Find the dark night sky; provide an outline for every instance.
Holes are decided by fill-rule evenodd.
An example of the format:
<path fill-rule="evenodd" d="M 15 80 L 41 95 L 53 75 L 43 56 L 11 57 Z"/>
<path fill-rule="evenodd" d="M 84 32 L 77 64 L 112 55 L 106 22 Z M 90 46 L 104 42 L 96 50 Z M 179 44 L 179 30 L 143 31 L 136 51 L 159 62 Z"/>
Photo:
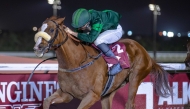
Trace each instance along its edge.
<path fill-rule="evenodd" d="M 66 17 L 65 24 L 66 26 L 71 27 L 70 22 L 71 24 L 71 18 L 72 14 L 76 9 L 81 8 L 101 10 L 108 9 L 114 10 L 118 12 L 123 16 L 120 23 L 125 31 L 132 30 L 134 34 L 152 34 L 153 20 L 153 14 L 149 9 L 148 4 L 153 3 L 153 2 L 159 5 L 161 9 L 161 14 L 158 18 L 157 23 L 157 31 L 161 31 L 165 30 L 168 31 L 172 31 L 175 33 L 182 32 L 180 33 L 185 33 L 190 30 L 190 8 L 188 0 L 61 0 L 62 9 L 58 11 L 58 16 L 62 17 Z M 7 30 L 17 31 L 24 30 L 32 30 L 32 27 L 35 26 L 40 27 L 43 21 L 48 17 L 52 16 L 53 12 L 52 6 L 47 3 L 47 0 L 3 0 L 0 4 L 0 29 Z"/>

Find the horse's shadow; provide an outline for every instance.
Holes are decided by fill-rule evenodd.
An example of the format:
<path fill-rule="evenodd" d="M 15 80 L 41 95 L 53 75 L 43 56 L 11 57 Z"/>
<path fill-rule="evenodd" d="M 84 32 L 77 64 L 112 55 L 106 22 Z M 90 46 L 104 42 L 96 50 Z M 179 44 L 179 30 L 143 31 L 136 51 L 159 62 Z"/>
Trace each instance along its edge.
<path fill-rule="evenodd" d="M 77 109 L 78 105 L 79 107 L 80 101 L 80 100 L 74 98 L 71 102 L 67 103 L 54 104 L 50 105 L 50 108 L 48 109 L 62 109 L 64 107 L 66 109 Z"/>
<path fill-rule="evenodd" d="M 81 101 L 81 100 L 74 98 L 71 102 L 67 103 L 63 103 L 55 104 L 50 105 L 50 108 L 48 109 L 62 109 L 64 107 L 66 109 L 77 109 L 77 108 L 79 105 Z M 90 109 L 101 109 L 102 108 L 101 105 L 100 101 L 96 102 Z"/>

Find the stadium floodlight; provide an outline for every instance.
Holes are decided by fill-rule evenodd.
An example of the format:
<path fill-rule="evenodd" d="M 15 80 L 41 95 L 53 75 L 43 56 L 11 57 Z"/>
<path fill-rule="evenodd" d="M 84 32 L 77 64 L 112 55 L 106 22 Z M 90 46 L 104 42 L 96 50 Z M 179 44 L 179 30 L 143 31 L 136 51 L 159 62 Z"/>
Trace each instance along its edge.
<path fill-rule="evenodd" d="M 160 10 L 161 10 L 159 6 L 160 5 L 153 4 L 149 4 L 149 8 L 152 12 L 153 10 L 153 16 L 154 14 L 153 19 L 153 52 L 154 60 L 156 60 L 156 36 L 157 32 L 156 34 L 157 19 L 157 15 L 161 15 Z"/>
<path fill-rule="evenodd" d="M 157 13 L 155 14 L 159 15 L 160 14 L 160 10 L 161 10 L 159 6 L 160 5 L 150 4 L 149 5 L 149 9 L 152 11 L 156 11 Z"/>
<path fill-rule="evenodd" d="M 168 37 L 173 37 L 174 35 L 174 33 L 169 31 L 167 34 Z"/>
<path fill-rule="evenodd" d="M 49 5 L 50 4 L 54 4 L 54 0 L 48 0 Z"/>
<path fill-rule="evenodd" d="M 167 36 L 167 32 L 165 31 L 163 31 L 163 36 Z"/>
<path fill-rule="evenodd" d="M 152 11 L 154 11 L 154 4 L 149 4 L 149 9 Z"/>
<path fill-rule="evenodd" d="M 59 0 L 48 0 L 48 3 L 54 6 L 52 6 L 53 10 L 53 15 L 56 16 L 57 16 L 57 10 L 61 10 L 61 6 L 59 5 L 61 5 L 61 1 Z"/>

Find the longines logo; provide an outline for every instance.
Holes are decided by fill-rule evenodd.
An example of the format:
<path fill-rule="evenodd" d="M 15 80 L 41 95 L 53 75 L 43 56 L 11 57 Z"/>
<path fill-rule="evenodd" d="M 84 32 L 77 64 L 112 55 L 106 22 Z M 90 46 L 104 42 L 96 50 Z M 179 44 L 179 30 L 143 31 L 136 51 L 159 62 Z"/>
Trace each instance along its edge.
<path fill-rule="evenodd" d="M 9 102 L 12 103 L 20 103 L 20 102 L 24 103 L 31 102 L 31 103 L 36 102 L 40 102 L 44 100 L 46 98 L 50 96 L 53 92 L 59 88 L 58 83 L 55 81 L 42 81 L 32 82 L 31 80 L 27 86 L 27 82 L 18 82 L 13 81 L 9 82 L 0 82 L 0 104 L 8 104 Z M 27 89 L 28 86 L 28 91 Z"/>
<path fill-rule="evenodd" d="M 37 103 L 39 104 L 17 104 L 9 105 L 11 104 L 5 105 L 0 105 L 0 109 L 39 109 L 39 108 L 41 105 L 41 103 Z"/>

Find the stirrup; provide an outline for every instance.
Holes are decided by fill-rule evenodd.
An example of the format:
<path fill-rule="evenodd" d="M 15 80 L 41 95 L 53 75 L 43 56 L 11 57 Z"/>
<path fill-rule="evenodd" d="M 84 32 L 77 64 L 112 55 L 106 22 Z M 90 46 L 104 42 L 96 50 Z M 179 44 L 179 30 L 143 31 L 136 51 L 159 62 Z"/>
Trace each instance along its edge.
<path fill-rule="evenodd" d="M 122 71 L 122 68 L 120 64 L 118 63 L 119 64 L 114 64 L 109 71 L 108 74 L 113 76 L 117 74 Z"/>

